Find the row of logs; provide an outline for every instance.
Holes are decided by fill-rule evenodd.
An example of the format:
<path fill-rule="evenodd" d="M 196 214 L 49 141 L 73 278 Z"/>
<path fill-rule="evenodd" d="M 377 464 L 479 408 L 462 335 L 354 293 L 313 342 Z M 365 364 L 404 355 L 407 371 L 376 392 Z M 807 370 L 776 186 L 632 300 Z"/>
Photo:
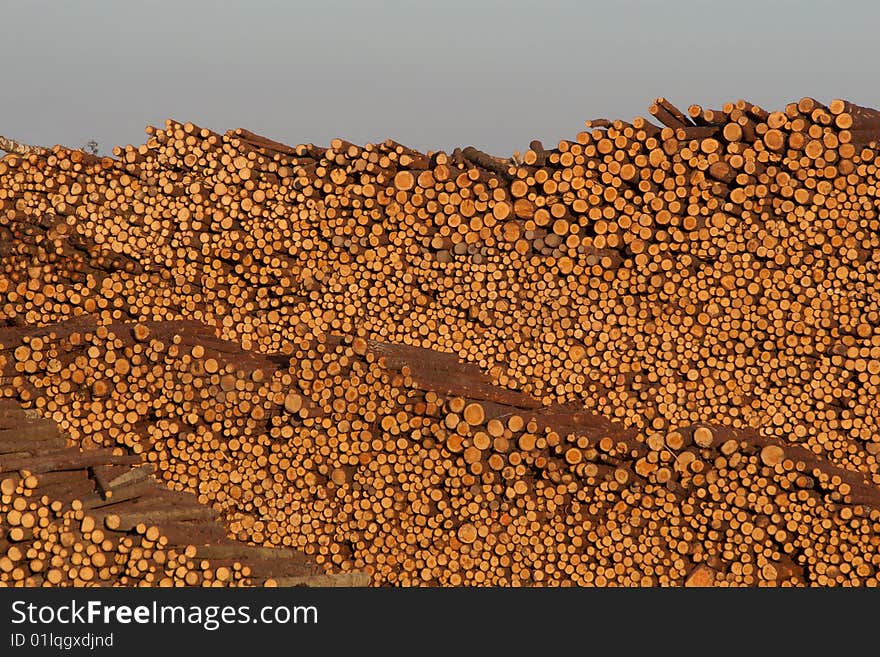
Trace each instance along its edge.
<path fill-rule="evenodd" d="M 0 586 L 163 586 L 332 585 L 338 582 L 321 574 L 321 569 L 301 552 L 286 550 L 260 550 L 229 540 L 215 510 L 199 503 L 192 494 L 170 491 L 153 478 L 153 467 L 136 456 L 123 454 L 121 449 L 80 449 L 69 447 L 53 421 L 39 419 L 34 411 L 24 412 L 14 400 L 0 399 Z M 343 581 L 347 585 L 365 583 L 363 576 L 356 575 Z"/>
<path fill-rule="evenodd" d="M 429 350 L 380 342 L 360 336 L 330 336 L 284 362 L 269 361 L 248 373 L 221 359 L 211 366 L 203 344 L 213 340 L 190 323 L 112 325 L 88 331 L 82 319 L 42 329 L 17 329 L 21 344 L 6 343 L 8 358 L 0 393 L 8 397 L 29 389 L 29 403 L 40 412 L 65 418 L 72 438 L 93 436 L 88 426 L 118 415 L 117 405 L 135 397 L 148 411 L 135 420 L 110 421 L 122 432 L 109 441 L 142 455 L 171 489 L 190 492 L 219 513 L 233 538 L 261 546 L 300 550 L 333 573 L 367 572 L 376 585 L 675 585 L 704 582 L 721 585 L 877 585 L 880 490 L 866 474 L 840 467 L 822 456 L 787 441 L 714 423 L 697 423 L 666 432 L 632 430 L 573 407 L 541 406 L 534 398 L 495 386 L 480 369 Z M 85 386 L 75 395 L 63 391 L 59 383 L 81 377 Z M 162 350 L 156 337 L 142 353 L 134 349 L 150 336 L 165 336 Z M 132 368 L 116 369 L 118 358 L 127 360 Z M 85 454 L 107 450 L 94 445 Z"/>
<path fill-rule="evenodd" d="M 419 469 L 407 460 L 360 464 L 360 456 L 407 434 L 405 452 L 416 449 L 415 426 L 459 399 L 485 398 L 487 421 L 509 414 L 537 422 L 557 406 L 603 416 L 643 439 L 676 434 L 681 427 L 715 425 L 812 454 L 821 463 L 860 476 L 859 486 L 878 485 L 880 360 L 877 197 L 879 112 L 845 102 L 804 99 L 772 112 L 742 100 L 714 109 L 691 106 L 685 112 L 658 98 L 648 119 L 588 121 L 586 130 L 550 149 L 537 142 L 511 159 L 494 158 L 473 148 L 422 154 L 392 141 L 359 146 L 337 138 L 326 147 L 282 144 L 240 129 L 222 135 L 186 122 L 149 129 L 146 144 L 115 149 L 115 158 L 95 158 L 59 147 L 0 159 L 0 324 L 28 331 L 89 316 L 103 330 L 77 329 L 79 344 L 22 342 L 2 356 L 11 372 L 6 391 L 58 421 L 80 444 L 151 455 L 161 479 L 216 506 L 235 536 L 261 544 L 303 546 L 343 571 L 365 567 L 386 582 L 455 581 L 450 552 L 439 567 L 440 547 L 401 548 L 413 561 L 375 564 L 362 555 L 390 555 L 380 522 L 364 520 L 354 501 L 312 499 L 335 468 L 377 468 L 358 503 L 380 516 L 413 503 L 390 485 Z M 770 513 L 819 523 L 802 525 L 816 543 L 789 547 L 809 583 L 872 581 L 856 567 L 840 574 L 836 544 L 829 548 L 816 527 L 843 522 L 811 512 L 812 493 L 796 493 L 808 507 Z M 492 484 L 454 484 L 454 493 L 485 514 L 508 487 L 504 468 L 544 471 L 544 465 L 505 462 L 497 472 L 465 435 L 441 478 L 491 477 Z M 419 368 L 443 374 L 429 390 L 418 387 L 418 370 L 390 376 L 380 355 L 350 381 L 353 356 L 330 356 L 343 347 L 332 335 L 357 336 L 356 356 L 366 360 L 373 344 L 438 353 Z M 630 471 L 676 483 L 678 456 L 664 448 L 632 456 Z M 725 498 L 767 482 L 766 464 L 748 450 L 735 459 L 748 483 L 724 482 Z M 550 537 L 552 513 L 530 496 L 526 530 Z M 419 539 L 436 547 L 457 520 L 431 502 L 438 526 Z M 830 504 L 849 504 L 833 477 L 812 487 Z M 612 581 L 603 557 L 592 551 L 583 570 L 599 582 Z M 512 564 L 490 568 L 497 582 L 544 582 L 523 576 Z M 534 431 L 578 436 L 577 421 L 557 418 Z M 679 582 L 689 566 L 680 554 L 654 582 Z M 152 339 L 153 327 L 186 320 L 203 326 Z M 257 360 L 227 362 L 217 338 L 234 343 Z M 712 533 L 711 551 L 731 565 L 741 554 Z M 469 384 L 449 356 L 477 367 L 489 377 Z M 743 562 L 734 573 L 741 583 L 763 568 Z M 315 475 L 315 453 L 340 462 Z M 615 472 L 614 487 L 638 480 L 627 471 Z M 563 452 L 560 467 L 577 468 L 585 462 Z M 854 538 L 855 554 L 870 562 L 873 552 Z M 351 542 L 342 535 L 365 522 L 363 538 Z M 369 437 L 339 441 L 342 432 L 368 432 Z M 656 522 L 678 528 L 680 520 L 660 514 Z M 148 332 L 130 342 L 122 326 Z M 422 455 L 436 469 L 435 444 Z M 535 489 L 524 479 L 517 487 L 532 497 Z M 211 469 L 217 478 L 201 481 L 198 473 Z M 414 535 L 406 523 L 396 542 Z"/>

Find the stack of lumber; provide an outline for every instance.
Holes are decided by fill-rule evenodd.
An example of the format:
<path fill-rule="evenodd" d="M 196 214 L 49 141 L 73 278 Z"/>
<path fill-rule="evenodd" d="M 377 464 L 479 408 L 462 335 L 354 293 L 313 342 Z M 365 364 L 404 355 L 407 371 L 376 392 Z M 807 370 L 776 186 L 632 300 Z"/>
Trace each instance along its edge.
<path fill-rule="evenodd" d="M 651 119 L 587 121 L 586 130 L 547 149 L 537 141 L 511 158 L 495 158 L 473 147 L 423 154 L 390 140 L 362 147 L 337 138 L 326 147 L 282 144 L 240 128 L 221 135 L 187 122 L 149 128 L 146 144 L 114 149 L 114 157 L 99 158 L 61 147 L 23 151 L 0 159 L 0 369 L 0 393 L 53 420 L 83 449 L 121 449 L 155 466 L 157 479 L 215 509 L 237 542 L 300 549 L 331 572 L 368 572 L 376 584 L 611 584 L 754 583 L 876 585 L 880 432 L 880 247 L 878 200 L 880 112 L 843 101 L 806 98 L 773 112 L 742 100 L 714 109 L 691 106 L 685 112 L 660 97 L 650 106 Z"/>
<path fill-rule="evenodd" d="M 302 552 L 283 548 L 268 550 L 241 544 L 229 538 L 216 510 L 199 503 L 194 495 L 169 490 L 152 477 L 154 467 L 119 449 L 79 449 L 68 446 L 54 422 L 24 411 L 12 400 L 0 400 L 0 551 L 0 586 L 307 586 L 364 585 L 370 581 L 365 575 L 328 576 Z"/>

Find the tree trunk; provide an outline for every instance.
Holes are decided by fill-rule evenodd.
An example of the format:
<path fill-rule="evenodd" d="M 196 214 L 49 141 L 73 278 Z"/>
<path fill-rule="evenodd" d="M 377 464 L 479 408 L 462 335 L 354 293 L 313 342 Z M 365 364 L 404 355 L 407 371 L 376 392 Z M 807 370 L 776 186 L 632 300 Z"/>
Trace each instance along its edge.
<path fill-rule="evenodd" d="M 34 153 L 40 153 L 45 151 L 45 148 L 36 146 L 28 145 L 5 137 L 0 134 L 0 151 L 21 155 L 28 155 Z"/>

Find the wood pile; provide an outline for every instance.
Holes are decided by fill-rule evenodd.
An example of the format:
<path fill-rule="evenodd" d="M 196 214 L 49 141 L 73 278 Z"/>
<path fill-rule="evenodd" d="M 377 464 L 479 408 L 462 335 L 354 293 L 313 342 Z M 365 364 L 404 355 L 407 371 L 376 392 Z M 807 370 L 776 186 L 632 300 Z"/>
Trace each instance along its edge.
<path fill-rule="evenodd" d="M 154 467 L 118 448 L 81 450 L 68 445 L 53 421 L 40 419 L 35 411 L 24 412 L 13 400 L 0 400 L 0 512 L 4 520 L 0 535 L 0 586 L 150 586 L 339 585 L 339 578 L 325 576 L 319 567 L 302 553 L 288 549 L 265 550 L 230 541 L 216 511 L 198 502 L 193 494 L 170 491 L 153 478 Z M 345 585 L 365 584 L 363 575 L 343 579 Z"/>
<path fill-rule="evenodd" d="M 299 357 L 247 356 L 190 322 L 109 324 L 78 318 L 57 326 L 5 329 L 3 396 L 23 395 L 39 414 L 62 417 L 72 442 L 88 447 L 72 458 L 106 458 L 112 444 L 144 459 L 170 489 L 194 494 L 186 512 L 198 518 L 220 518 L 237 545 L 226 544 L 224 553 L 242 555 L 244 544 L 301 551 L 333 573 L 370 573 L 375 584 L 483 585 L 570 584 L 675 585 L 710 576 L 716 585 L 875 583 L 876 533 L 880 525 L 880 491 L 865 475 L 836 466 L 807 449 L 754 432 L 704 422 L 664 434 L 638 432 L 572 406 L 545 406 L 529 395 L 497 386 L 476 366 L 428 349 L 331 334 Z M 187 544 L 223 539 L 222 528 L 177 522 L 180 508 L 148 517 L 119 507 L 115 491 L 109 501 L 92 492 L 83 506 L 116 529 L 145 530 L 145 522 L 162 520 L 164 530 Z M 176 493 L 138 490 L 150 509 Z M 23 464 L 13 458 L 6 467 L 35 467 L 47 458 L 29 456 Z M 91 383 L 71 392 L 62 384 L 79 379 Z M 126 403 L 135 388 L 138 403 Z M 101 432 L 108 418 L 114 431 Z"/>
<path fill-rule="evenodd" d="M 548 149 L 538 142 L 514 158 L 496 158 L 472 148 L 423 154 L 396 143 L 287 146 L 239 128 L 221 135 L 188 123 L 148 129 L 149 141 L 97 158 L 59 147 L 0 159 L 0 298 L 2 393 L 56 421 L 78 446 L 142 456 L 171 490 L 188 491 L 218 512 L 232 537 L 258 546 L 300 549 L 332 572 L 369 572 L 376 584 L 877 584 L 880 349 L 878 180 L 880 112 L 840 101 L 801 100 L 773 113 L 741 100 L 716 109 L 680 110 L 661 97 L 650 106 L 653 121 L 587 121 L 587 130 Z"/>

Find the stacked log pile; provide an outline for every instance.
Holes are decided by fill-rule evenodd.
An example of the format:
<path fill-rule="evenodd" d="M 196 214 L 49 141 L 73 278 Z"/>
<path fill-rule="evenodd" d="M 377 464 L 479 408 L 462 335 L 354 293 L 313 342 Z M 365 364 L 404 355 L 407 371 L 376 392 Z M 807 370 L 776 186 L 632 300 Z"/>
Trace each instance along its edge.
<path fill-rule="evenodd" d="M 29 404 L 41 414 L 63 417 L 73 442 L 87 445 L 86 458 L 107 453 L 111 444 L 144 457 L 170 489 L 194 494 L 190 512 L 220 516 L 232 539 L 266 548 L 298 549 L 333 573 L 369 573 L 376 584 L 483 585 L 672 585 L 709 579 L 714 584 L 875 584 L 877 531 L 880 527 L 880 490 L 863 474 L 836 466 L 806 449 L 756 432 L 703 423 L 662 434 L 644 434 L 572 406 L 544 406 L 530 395 L 496 386 L 482 370 L 447 354 L 355 336 L 328 336 L 298 356 L 244 356 L 190 322 L 97 325 L 85 317 L 56 326 L 5 330 L 7 360 L 0 395 L 27 394 Z M 145 530 L 142 512 L 118 510 L 116 492 L 109 502 L 92 493 L 84 504 L 116 529 Z M 182 540 L 219 539 L 218 527 L 181 526 L 172 516 L 156 515 Z M 112 419 L 113 432 L 100 431 L 128 398 L 134 416 Z M 89 383 L 72 393 L 62 383 L 80 378 Z M 152 491 L 146 502 L 150 508 L 170 495 Z M 226 545 L 227 553 L 241 553 L 240 545 Z M 127 394 L 137 384 L 137 400 Z"/>
<path fill-rule="evenodd" d="M 875 487 L 880 483 L 877 393 L 880 386 L 877 189 L 879 112 L 841 101 L 801 100 L 773 113 L 742 100 L 713 110 L 692 105 L 685 113 L 661 97 L 649 108 L 656 122 L 593 120 L 576 137 L 546 149 L 537 141 L 520 157 L 494 158 L 473 148 L 423 154 L 396 143 L 287 146 L 241 129 L 222 134 L 175 121 L 148 130 L 149 140 L 100 159 L 59 147 L 0 159 L 0 321 L 6 322 L 3 393 L 57 420 L 78 444 L 145 455 L 169 487 L 193 492 L 220 512 L 230 532 L 241 541 L 301 548 L 333 571 L 368 570 L 377 583 L 748 583 L 875 584 Z"/>
<path fill-rule="evenodd" d="M 40 419 L 36 411 L 24 412 L 14 400 L 0 400 L 0 513 L 4 519 L 0 533 L 0 586 L 163 586 L 334 585 L 340 582 L 323 574 L 320 568 L 301 552 L 289 550 L 262 550 L 230 541 L 216 511 L 198 502 L 193 494 L 170 491 L 153 478 L 154 467 L 118 448 L 81 450 L 69 446 L 53 421 Z M 346 585 L 365 582 L 361 575 L 344 579 Z"/>

